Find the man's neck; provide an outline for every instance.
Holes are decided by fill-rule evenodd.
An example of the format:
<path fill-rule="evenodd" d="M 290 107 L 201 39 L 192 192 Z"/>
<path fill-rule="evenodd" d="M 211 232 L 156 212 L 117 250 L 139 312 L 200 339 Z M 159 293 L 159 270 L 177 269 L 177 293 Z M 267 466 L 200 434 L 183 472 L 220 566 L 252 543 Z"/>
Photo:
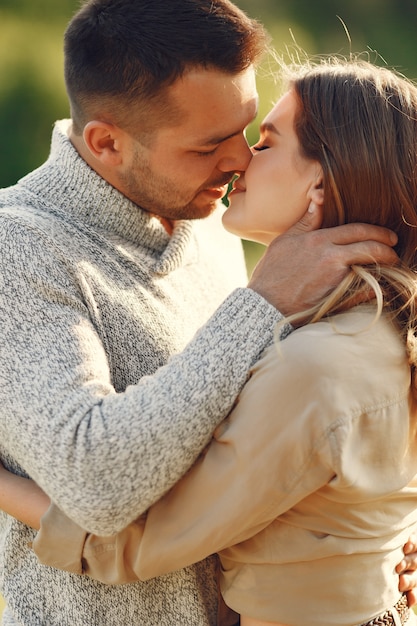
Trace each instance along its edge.
<path fill-rule="evenodd" d="M 151 214 L 157 219 L 158 219 L 169 235 L 172 235 L 174 227 L 175 222 L 166 218 L 158 216 L 159 215 Z"/>

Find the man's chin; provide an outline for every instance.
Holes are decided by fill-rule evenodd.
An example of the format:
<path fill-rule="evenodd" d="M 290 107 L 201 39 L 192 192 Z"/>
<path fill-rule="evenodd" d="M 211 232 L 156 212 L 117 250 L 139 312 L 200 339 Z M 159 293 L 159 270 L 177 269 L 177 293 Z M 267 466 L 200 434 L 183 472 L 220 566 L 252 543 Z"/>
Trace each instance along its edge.
<path fill-rule="evenodd" d="M 221 206 L 221 200 L 214 200 L 208 203 L 204 202 L 205 203 L 197 202 L 190 205 L 184 209 L 184 215 L 181 219 L 203 219 L 211 215 L 215 210 Z"/>

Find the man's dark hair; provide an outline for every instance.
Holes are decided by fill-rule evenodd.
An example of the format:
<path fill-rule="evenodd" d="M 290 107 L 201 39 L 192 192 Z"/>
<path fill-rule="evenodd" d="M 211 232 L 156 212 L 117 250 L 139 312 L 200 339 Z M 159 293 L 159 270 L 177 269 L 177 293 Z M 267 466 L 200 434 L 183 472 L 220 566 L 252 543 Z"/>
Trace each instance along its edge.
<path fill-rule="evenodd" d="M 100 111 L 109 106 L 114 110 L 116 103 L 120 113 L 132 104 L 145 103 L 157 99 L 165 89 L 183 75 L 186 70 L 199 67 L 218 70 L 230 74 L 238 74 L 258 61 L 267 46 L 267 36 L 262 25 L 249 17 L 229 0 L 88 0 L 68 24 L 65 36 L 65 79 L 75 127 L 80 130 L 100 103 Z"/>

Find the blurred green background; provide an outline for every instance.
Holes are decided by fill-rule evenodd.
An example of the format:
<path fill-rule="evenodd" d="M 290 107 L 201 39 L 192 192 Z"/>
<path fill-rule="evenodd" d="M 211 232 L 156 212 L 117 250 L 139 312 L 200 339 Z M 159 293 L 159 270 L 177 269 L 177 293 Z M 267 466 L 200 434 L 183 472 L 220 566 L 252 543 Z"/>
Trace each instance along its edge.
<path fill-rule="evenodd" d="M 2 139 L 0 154 L 0 187 L 15 183 L 18 178 L 42 163 L 48 154 L 51 129 L 55 119 L 69 116 L 62 74 L 62 36 L 67 22 L 79 5 L 79 0 L 0 0 L 0 135 Z M 417 25 L 417 0 L 315 0 L 235 0 L 237 4 L 251 15 L 264 22 L 272 36 L 275 48 L 281 53 L 295 41 L 309 54 L 362 52 L 369 49 L 371 60 L 397 68 L 411 78 L 417 77 L 417 54 L 415 40 L 415 29 Z M 249 142 L 255 143 L 257 135 L 257 125 L 278 96 L 278 88 L 273 79 L 274 65 L 269 60 L 260 70 L 258 80 L 261 102 L 258 119 L 248 130 Z M 250 270 L 263 248 L 254 245 L 245 245 Z M 341 19 L 349 32 L 350 42 Z"/>
<path fill-rule="evenodd" d="M 76 0 L 0 0 L 0 134 L 2 138 L 0 157 L 0 187 L 12 184 L 21 176 L 41 163 L 48 154 L 51 127 L 55 119 L 68 115 L 62 72 L 62 36 L 67 22 L 80 3 Z M 317 0 L 236 0 L 239 6 L 265 23 L 273 37 L 275 47 L 280 51 L 292 43 L 290 29 L 298 44 L 310 54 L 336 52 L 348 54 L 351 47 L 352 51 L 376 50 L 389 66 L 395 66 L 410 77 L 417 76 L 417 55 L 415 30 L 417 26 L 417 0 Z M 277 96 L 272 77 L 273 67 L 265 67 L 260 73 L 258 81 L 261 97 L 261 109 L 258 121 L 266 112 Z M 256 140 L 256 125 L 252 125 L 248 135 L 251 142 Z M 341 23 L 337 16 L 344 21 L 351 37 L 351 46 Z"/>
<path fill-rule="evenodd" d="M 13 184 L 23 175 L 43 162 L 48 154 L 51 130 L 54 120 L 69 116 L 62 74 L 62 36 L 67 22 L 79 5 L 79 0 L 0 0 L 0 135 L 2 139 L 0 151 L 0 187 Z M 275 48 L 280 52 L 293 45 L 293 39 L 309 54 L 362 52 L 368 50 L 372 61 L 394 67 L 413 79 L 417 77 L 417 48 L 416 44 L 417 0 L 291 0 L 236 0 L 236 4 L 265 23 L 272 36 Z M 261 99 L 259 118 L 248 130 L 248 138 L 251 144 L 257 140 L 257 125 L 278 96 L 278 89 L 273 79 L 274 65 L 266 62 L 259 73 L 258 83 Z M 262 248 L 248 243 L 245 247 L 249 270 L 258 258 Z M 348 38 L 342 20 L 350 34 Z"/>

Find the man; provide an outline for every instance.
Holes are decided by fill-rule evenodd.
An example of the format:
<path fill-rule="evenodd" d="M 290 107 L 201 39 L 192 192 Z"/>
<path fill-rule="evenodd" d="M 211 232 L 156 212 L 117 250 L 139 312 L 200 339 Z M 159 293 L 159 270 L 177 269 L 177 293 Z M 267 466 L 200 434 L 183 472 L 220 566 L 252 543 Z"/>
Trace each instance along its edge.
<path fill-rule="evenodd" d="M 336 285 L 350 264 L 373 256 L 383 261 L 394 261 L 392 234 L 365 225 L 306 234 L 296 229 L 272 245 L 246 288 L 240 242 L 223 232 L 217 205 L 233 175 L 246 169 L 252 155 L 244 137 L 245 126 L 256 116 L 257 96 L 253 70 L 267 43 L 263 28 L 226 0 L 89 0 L 72 20 L 65 36 L 65 73 L 72 120 L 55 125 L 50 158 L 43 166 L 0 194 L 1 286 L 0 402 L 1 456 L 8 468 L 30 475 L 62 510 L 90 531 L 105 535 L 123 528 L 156 501 L 186 472 L 210 438 L 213 429 L 229 411 L 252 366 L 269 343 L 279 314 L 298 310 Z M 27 528 L 5 517 L 2 528 L 2 592 L 8 602 L 3 622 L 8 625 L 108 626 L 202 626 L 216 624 L 219 609 L 215 557 L 168 576 L 139 584 L 109 587 L 38 565 L 28 546 L 32 535 Z M 310 278 L 321 273 L 320 286 Z"/>

